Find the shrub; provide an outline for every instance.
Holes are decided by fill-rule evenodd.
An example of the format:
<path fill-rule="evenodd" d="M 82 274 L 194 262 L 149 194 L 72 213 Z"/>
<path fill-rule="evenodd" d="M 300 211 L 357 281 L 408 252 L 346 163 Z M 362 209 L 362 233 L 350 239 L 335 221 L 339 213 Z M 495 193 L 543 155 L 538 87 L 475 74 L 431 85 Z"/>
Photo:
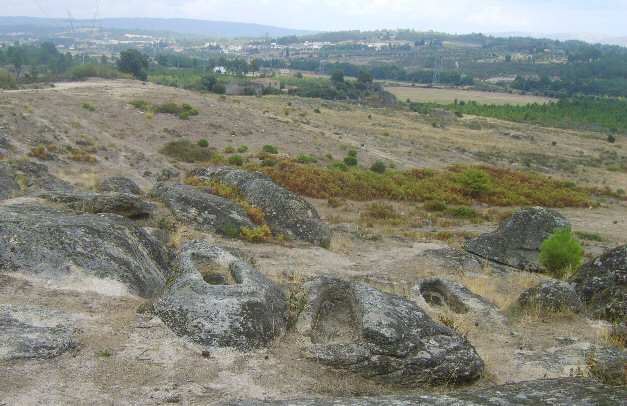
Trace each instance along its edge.
<path fill-rule="evenodd" d="M 374 162 L 370 168 L 371 171 L 377 173 L 384 173 L 386 169 L 386 166 L 384 162 L 377 160 L 379 161 Z"/>
<path fill-rule="evenodd" d="M 465 206 L 454 207 L 449 209 L 450 214 L 454 217 L 458 219 L 476 220 L 481 218 L 480 213 L 471 207 Z"/>
<path fill-rule="evenodd" d="M 277 162 L 272 159 L 268 158 L 266 158 L 262 160 L 261 165 L 263 167 L 274 167 L 276 163 Z"/>
<path fill-rule="evenodd" d="M 248 147 L 246 145 L 242 145 L 237 148 L 237 152 L 242 153 L 246 152 L 248 151 Z"/>
<path fill-rule="evenodd" d="M 349 149 L 347 153 L 348 156 L 353 157 L 357 157 L 357 151 L 354 149 Z"/>
<path fill-rule="evenodd" d="M 224 95 L 226 92 L 226 88 L 223 84 L 217 83 L 213 85 L 211 89 L 213 93 Z M 225 100 L 226 99 L 221 97 L 221 100 Z"/>
<path fill-rule="evenodd" d="M 429 200 L 424 203 L 424 208 L 428 211 L 436 212 L 439 211 L 445 211 L 448 209 L 448 205 L 446 201 L 440 200 Z"/>
<path fill-rule="evenodd" d="M 33 147 L 27 155 L 41 160 L 49 160 L 53 159 L 53 155 L 49 153 L 45 145 L 38 145 L 34 147 Z"/>
<path fill-rule="evenodd" d="M 314 156 L 305 154 L 300 154 L 297 159 L 297 162 L 305 164 L 313 163 L 317 162 L 317 160 Z"/>
<path fill-rule="evenodd" d="M 472 168 L 468 168 L 461 173 L 458 180 L 465 190 L 471 197 L 475 198 L 481 196 L 489 191 L 489 178 L 487 174 L 482 171 Z"/>
<path fill-rule="evenodd" d="M 347 172 L 348 170 L 348 166 L 343 162 L 336 162 L 331 165 L 332 170 L 333 169 L 336 169 L 341 171 L 343 172 Z"/>
<path fill-rule="evenodd" d="M 356 166 L 357 164 L 357 158 L 353 156 L 348 156 L 343 159 L 343 163 L 349 166 Z"/>
<path fill-rule="evenodd" d="M 278 153 L 278 149 L 277 147 L 270 144 L 267 144 L 262 147 L 263 152 L 264 152 L 272 154 L 276 154 Z"/>
<path fill-rule="evenodd" d="M 225 148 L 224 152 L 227 153 L 233 153 L 235 152 L 235 148 L 233 146 L 229 146 Z"/>
<path fill-rule="evenodd" d="M 608 142 L 613 143 L 616 141 L 616 137 L 612 134 L 608 134 L 607 139 Z"/>
<path fill-rule="evenodd" d="M 395 219 L 400 217 L 400 214 L 395 210 L 393 206 L 387 203 L 380 202 L 376 202 L 371 205 L 366 212 L 361 215 L 362 218 L 367 218 L 383 220 L 388 219 Z"/>
<path fill-rule="evenodd" d="M 564 276 L 568 270 L 573 270 L 578 268 L 583 258 L 584 252 L 579 242 L 572 236 L 570 228 L 562 228 L 557 230 L 541 244 L 541 251 L 539 259 L 541 264 L 555 277 L 560 278 Z"/>
<path fill-rule="evenodd" d="M 207 139 L 200 139 L 197 141 L 197 145 L 203 148 L 207 148 L 209 144 Z"/>
<path fill-rule="evenodd" d="M 91 111 L 95 111 L 96 110 L 95 106 L 91 105 L 93 104 L 88 103 L 84 103 L 82 106 L 83 108 Z"/>
<path fill-rule="evenodd" d="M 236 225 L 232 223 L 226 223 L 222 228 L 222 230 L 223 234 L 229 238 L 235 238 L 239 236 L 240 231 L 237 225 Z"/>
<path fill-rule="evenodd" d="M 238 166 L 242 166 L 243 164 L 243 158 L 239 155 L 234 155 L 230 157 L 229 156 L 228 162 L 229 164 Z"/>
<path fill-rule="evenodd" d="M 252 242 L 264 242 L 272 238 L 272 233 L 268 225 L 266 224 L 261 226 L 251 229 L 247 227 L 242 227 L 240 231 L 239 238 L 245 241 Z"/>
<path fill-rule="evenodd" d="M 12 89 L 16 88 L 16 82 L 14 76 L 7 71 L 1 70 L 0 71 L 0 89 Z"/>
<path fill-rule="evenodd" d="M 214 153 L 208 149 L 195 144 L 187 140 L 171 141 L 163 146 L 160 150 L 161 153 L 172 157 L 180 161 L 190 162 L 209 161 L 213 158 L 215 158 Z"/>

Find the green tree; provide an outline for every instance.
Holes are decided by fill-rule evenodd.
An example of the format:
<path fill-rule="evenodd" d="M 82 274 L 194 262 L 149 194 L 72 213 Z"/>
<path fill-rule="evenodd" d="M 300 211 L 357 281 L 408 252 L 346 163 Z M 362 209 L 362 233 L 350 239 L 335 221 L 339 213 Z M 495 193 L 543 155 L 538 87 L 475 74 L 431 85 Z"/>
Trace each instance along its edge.
<path fill-rule="evenodd" d="M 344 82 L 344 74 L 342 70 L 335 70 L 332 74 L 331 76 L 331 80 L 335 83 L 340 83 Z"/>
<path fill-rule="evenodd" d="M 117 67 L 121 72 L 130 73 L 136 78 L 140 80 L 146 81 L 148 76 L 148 58 L 146 55 L 135 49 L 130 48 L 120 52 L 120 57 L 117 63 Z"/>
<path fill-rule="evenodd" d="M 25 46 L 17 45 L 8 48 L 7 53 L 7 58 L 10 64 L 14 65 L 15 73 L 15 79 L 18 80 L 21 73 L 22 73 L 23 69 L 27 62 L 27 50 Z"/>
<path fill-rule="evenodd" d="M 542 243 L 539 261 L 545 267 L 556 277 L 560 278 L 564 276 L 569 269 L 574 270 L 578 268 L 581 263 L 584 253 L 583 249 L 578 241 L 572 236 L 570 228 L 560 228 Z"/>

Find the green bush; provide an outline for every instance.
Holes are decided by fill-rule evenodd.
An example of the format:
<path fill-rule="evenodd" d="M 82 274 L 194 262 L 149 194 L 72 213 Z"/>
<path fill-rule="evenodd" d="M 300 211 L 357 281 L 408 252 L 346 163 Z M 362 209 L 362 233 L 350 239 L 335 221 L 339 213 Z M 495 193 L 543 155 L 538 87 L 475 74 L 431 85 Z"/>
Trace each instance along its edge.
<path fill-rule="evenodd" d="M 333 169 L 337 169 L 343 172 L 347 172 L 348 170 L 348 166 L 343 162 L 336 162 L 331 165 L 332 170 Z"/>
<path fill-rule="evenodd" d="M 448 210 L 453 217 L 459 219 L 473 220 L 477 220 L 481 217 L 479 212 L 477 212 L 474 208 L 467 206 L 459 206 L 457 207 L 453 207 Z"/>
<path fill-rule="evenodd" d="M 353 157 L 357 157 L 357 151 L 354 149 L 349 149 L 347 155 Z"/>
<path fill-rule="evenodd" d="M 235 152 L 235 148 L 233 146 L 229 146 L 225 148 L 224 152 L 227 153 L 233 153 Z"/>
<path fill-rule="evenodd" d="M 243 158 L 239 155 L 234 155 L 230 157 L 229 156 L 228 162 L 229 164 L 238 166 L 242 166 L 243 164 Z"/>
<path fill-rule="evenodd" d="M 248 146 L 244 145 L 242 145 L 237 148 L 237 152 L 242 153 L 247 152 L 248 150 Z"/>
<path fill-rule="evenodd" d="M 207 148 L 202 147 L 186 140 L 176 141 L 170 142 L 163 146 L 160 150 L 161 153 L 174 158 L 180 161 L 191 162 L 204 162 L 212 160 L 216 160 L 216 154 L 215 154 Z"/>
<path fill-rule="evenodd" d="M 278 153 L 278 149 L 277 147 L 270 144 L 267 144 L 263 146 L 262 150 L 267 153 L 276 154 Z"/>
<path fill-rule="evenodd" d="M 384 173 L 386 169 L 386 166 L 384 162 L 380 161 L 375 161 L 370 168 L 370 170 L 376 173 Z"/>
<path fill-rule="evenodd" d="M 263 167 L 274 167 L 276 163 L 277 162 L 269 158 L 266 158 L 262 160 L 261 165 Z"/>
<path fill-rule="evenodd" d="M 357 164 L 357 158 L 353 156 L 348 156 L 343 159 L 344 164 L 350 166 L 356 166 Z"/>
<path fill-rule="evenodd" d="M 425 210 L 433 212 L 444 211 L 448 210 L 448 205 L 446 201 L 442 200 L 428 200 L 430 201 L 425 201 L 424 206 Z"/>
<path fill-rule="evenodd" d="M 91 105 L 93 104 L 88 103 L 84 103 L 82 107 L 85 109 L 92 111 L 94 111 L 96 110 L 95 106 Z"/>
<path fill-rule="evenodd" d="M 317 162 L 317 160 L 314 156 L 305 154 L 300 154 L 297 159 L 297 162 L 305 164 L 313 163 Z"/>
<path fill-rule="evenodd" d="M 207 148 L 209 145 L 208 140 L 206 139 L 200 139 L 197 141 L 197 145 L 203 148 Z"/>
<path fill-rule="evenodd" d="M 460 174 L 458 179 L 459 183 L 463 186 L 465 190 L 471 197 L 475 198 L 485 194 L 489 191 L 489 176 L 484 172 L 480 170 L 472 168 L 468 168 Z"/>
<path fill-rule="evenodd" d="M 541 264 L 555 277 L 560 278 L 566 275 L 567 271 L 577 269 L 581 263 L 584 253 L 583 249 L 578 241 L 572 235 L 570 228 L 562 228 L 557 230 L 541 244 L 541 251 L 539 259 Z"/>

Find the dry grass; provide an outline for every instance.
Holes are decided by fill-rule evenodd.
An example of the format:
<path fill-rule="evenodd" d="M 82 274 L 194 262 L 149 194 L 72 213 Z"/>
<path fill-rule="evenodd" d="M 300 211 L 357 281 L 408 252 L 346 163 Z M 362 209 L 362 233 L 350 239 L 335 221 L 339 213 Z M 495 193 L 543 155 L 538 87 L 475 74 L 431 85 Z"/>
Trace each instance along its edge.
<path fill-rule="evenodd" d="M 393 94 L 400 100 L 404 101 L 408 99 L 413 102 L 432 102 L 444 104 L 453 103 L 456 99 L 460 101 L 474 101 L 484 104 L 491 104 L 502 105 L 506 104 L 515 105 L 521 105 L 529 103 L 546 103 L 550 101 L 556 101 L 556 99 L 546 97 L 525 95 L 491 92 L 444 88 L 428 88 L 424 87 L 392 86 L 385 89 Z"/>

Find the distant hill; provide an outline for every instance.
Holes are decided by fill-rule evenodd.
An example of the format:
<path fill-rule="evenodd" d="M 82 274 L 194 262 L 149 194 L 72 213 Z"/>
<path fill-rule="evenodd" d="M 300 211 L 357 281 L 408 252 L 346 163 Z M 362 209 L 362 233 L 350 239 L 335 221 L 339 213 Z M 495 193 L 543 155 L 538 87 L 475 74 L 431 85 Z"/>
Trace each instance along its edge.
<path fill-rule="evenodd" d="M 103 28 L 150 31 L 163 31 L 219 38 L 252 37 L 262 37 L 268 35 L 272 37 L 298 35 L 306 35 L 315 33 L 315 31 L 300 30 L 249 23 L 184 19 L 138 18 L 106 18 L 98 20 L 98 26 Z M 23 31 L 29 27 L 51 28 L 56 27 L 68 27 L 68 19 L 50 18 L 18 17 L 0 17 L 0 31 Z M 92 20 L 77 20 L 73 22 L 75 27 L 92 25 Z"/>
<path fill-rule="evenodd" d="M 520 37 L 543 38 L 562 41 L 573 40 L 578 40 L 594 44 L 597 43 L 627 47 L 627 36 L 616 37 L 598 34 L 578 33 L 561 33 L 549 34 L 525 32 L 501 32 L 499 33 L 490 33 L 490 35 L 497 37 Z"/>

